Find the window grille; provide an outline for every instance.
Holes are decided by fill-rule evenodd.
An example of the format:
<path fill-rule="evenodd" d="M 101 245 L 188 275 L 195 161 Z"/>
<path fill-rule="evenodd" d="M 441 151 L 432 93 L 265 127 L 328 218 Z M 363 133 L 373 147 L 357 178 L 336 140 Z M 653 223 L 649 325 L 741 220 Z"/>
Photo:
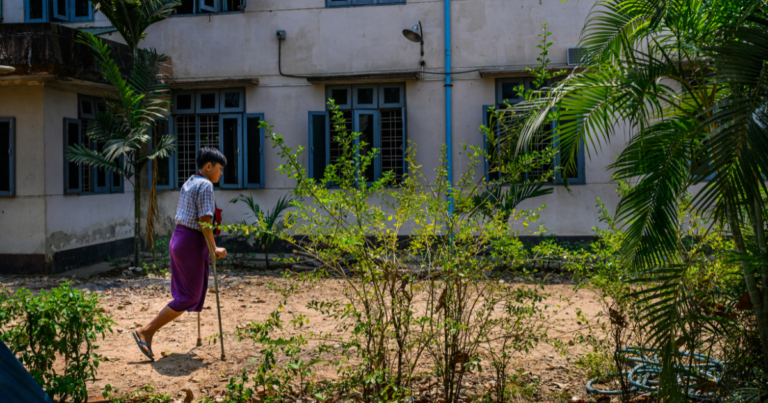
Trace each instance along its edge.
<path fill-rule="evenodd" d="M 82 180 L 81 189 L 81 193 L 89 193 L 94 191 L 92 184 L 92 170 L 90 166 L 83 164 L 82 169 L 81 182 Z M 82 144 L 89 148 L 91 143 L 89 138 L 87 135 L 87 128 L 88 124 L 87 121 L 83 121 L 82 128 Z"/>
<path fill-rule="evenodd" d="M 343 148 L 340 142 L 335 140 L 341 131 L 336 129 L 333 113 L 331 113 L 330 120 L 330 139 L 329 156 L 330 164 L 336 164 L 336 161 L 343 155 Z M 342 129 L 348 133 L 353 130 L 353 116 L 352 111 L 342 111 L 345 122 L 345 127 Z M 338 167 L 337 174 L 341 176 L 341 167 Z"/>
<path fill-rule="evenodd" d="M 196 142 L 196 119 L 194 115 L 184 115 L 178 117 L 176 122 L 177 134 L 178 176 L 177 174 L 179 188 L 193 175 L 196 173 L 196 153 L 197 149 Z"/>
<path fill-rule="evenodd" d="M 405 148 L 403 136 L 403 114 L 402 110 L 385 110 L 381 112 L 381 123 L 382 127 L 381 134 L 381 168 L 382 172 L 393 171 L 398 183 L 402 180 L 404 172 L 404 164 L 403 164 Z"/>

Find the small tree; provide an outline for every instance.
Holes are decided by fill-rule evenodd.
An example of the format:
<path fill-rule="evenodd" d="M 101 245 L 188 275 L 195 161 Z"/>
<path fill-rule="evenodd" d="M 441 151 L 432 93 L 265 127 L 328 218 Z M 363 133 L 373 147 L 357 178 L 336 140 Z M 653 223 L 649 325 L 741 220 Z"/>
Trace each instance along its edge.
<path fill-rule="evenodd" d="M 91 48 L 96 56 L 103 75 L 114 88 L 118 98 L 107 102 L 107 110 L 98 114 L 97 120 L 88 123 L 87 133 L 90 139 L 104 146 L 100 152 L 81 145 L 69 147 L 66 158 L 71 162 L 82 163 L 124 175 L 134 186 L 134 266 L 140 266 L 140 221 L 141 171 L 146 163 L 170 155 L 174 148 L 173 135 L 167 135 L 158 139 L 152 148 L 150 131 L 155 119 L 168 109 L 169 87 L 161 82 L 160 66 L 168 59 L 153 49 L 146 50 L 137 48 L 139 41 L 147 36 L 144 32 L 150 25 L 168 17 L 173 9 L 181 3 L 177 0 L 147 0 L 142 2 L 130 0 L 92 0 L 95 9 L 103 13 L 122 36 L 131 50 L 133 57 L 131 72 L 125 79 L 112 58 L 106 44 L 90 33 L 81 33 L 81 42 Z M 144 147 L 149 142 L 151 147 Z M 120 160 L 125 160 L 124 166 Z"/>

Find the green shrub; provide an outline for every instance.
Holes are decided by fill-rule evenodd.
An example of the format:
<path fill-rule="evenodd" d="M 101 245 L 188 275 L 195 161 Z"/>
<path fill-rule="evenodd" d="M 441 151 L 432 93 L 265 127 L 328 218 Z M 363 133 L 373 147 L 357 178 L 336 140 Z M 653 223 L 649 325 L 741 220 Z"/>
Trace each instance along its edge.
<path fill-rule="evenodd" d="M 109 316 L 104 315 L 98 305 L 98 296 L 78 290 L 71 289 L 68 281 L 59 287 L 35 295 L 23 288 L 8 297 L 4 295 L 0 301 L 0 336 L 51 398 L 57 396 L 61 402 L 70 399 L 75 402 L 87 401 L 86 379 L 94 378 L 102 357 L 94 352 L 99 348 L 94 344 L 99 334 L 103 339 L 114 323 Z M 63 372 L 54 371 L 54 362 L 58 359 L 63 359 L 64 365 Z"/>

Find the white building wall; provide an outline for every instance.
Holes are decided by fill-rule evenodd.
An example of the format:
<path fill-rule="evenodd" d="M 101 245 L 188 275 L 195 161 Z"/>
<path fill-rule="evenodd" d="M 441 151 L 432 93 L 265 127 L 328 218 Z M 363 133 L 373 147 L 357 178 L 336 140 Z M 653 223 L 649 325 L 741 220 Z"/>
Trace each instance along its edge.
<path fill-rule="evenodd" d="M 258 77 L 260 85 L 246 90 L 246 112 L 262 112 L 290 147 L 308 146 L 307 112 L 325 110 L 325 86 L 309 84 L 306 80 L 280 76 L 278 72 L 278 44 L 274 32 L 285 29 L 288 38 L 282 44 L 283 73 L 301 75 L 378 73 L 419 69 L 419 45 L 405 39 L 400 32 L 421 20 L 424 29 L 426 70 L 444 71 L 443 1 L 409 0 L 406 5 L 336 8 L 326 9 L 324 0 L 249 1 L 244 14 L 174 17 L 150 27 L 143 46 L 154 47 L 172 58 L 175 78 L 183 80 Z M 552 41 L 549 58 L 554 65 L 566 63 L 566 48 L 577 45 L 580 32 L 592 4 L 588 2 L 481 0 L 452 0 L 452 70 L 536 65 L 543 23 L 548 23 Z M 586 185 L 571 187 L 570 193 L 558 185 L 554 194 L 526 202 L 522 207 L 531 208 L 544 204 L 548 207 L 541 215 L 541 221 L 551 233 L 559 235 L 590 235 L 592 227 L 598 224 L 594 198 L 601 197 L 613 208 L 618 200 L 608 167 L 624 144 L 622 135 L 586 160 Z M 426 171 L 432 171 L 438 164 L 440 145 L 444 143 L 445 123 L 443 76 L 426 74 L 422 80 L 406 82 L 408 138 L 418 147 L 417 159 Z M 482 106 L 495 103 L 495 80 L 472 73 L 454 76 L 453 99 L 453 136 L 454 178 L 458 180 L 469 159 L 459 155 L 461 143 L 481 146 L 482 138 L 478 129 L 482 122 Z M 240 193 L 251 194 L 263 208 L 269 208 L 294 184 L 274 171 L 280 162 L 271 146 L 265 142 L 266 190 L 216 191 L 219 206 L 224 208 L 224 221 L 231 222 L 245 219 L 245 205 L 226 204 Z M 171 232 L 178 194 L 174 191 L 158 191 L 164 231 Z"/>
<path fill-rule="evenodd" d="M 45 147 L 44 138 L 45 127 L 44 122 L 44 90 L 42 85 L 30 85 L 17 82 L 0 86 L 0 117 L 14 117 L 16 124 L 15 136 L 16 152 L 15 166 L 16 178 L 16 197 L 0 197 L 0 254 L 44 254 L 46 229 L 45 216 L 46 201 L 44 179 L 46 162 L 43 151 Z"/>
<path fill-rule="evenodd" d="M 47 223 L 46 236 L 46 255 L 51 260 L 56 252 L 133 237 L 133 188 L 129 182 L 125 181 L 125 194 L 105 194 L 87 195 L 65 194 L 63 170 L 64 160 L 63 123 L 65 118 L 77 118 L 77 92 L 45 87 L 45 118 L 46 200 L 45 219 Z"/>

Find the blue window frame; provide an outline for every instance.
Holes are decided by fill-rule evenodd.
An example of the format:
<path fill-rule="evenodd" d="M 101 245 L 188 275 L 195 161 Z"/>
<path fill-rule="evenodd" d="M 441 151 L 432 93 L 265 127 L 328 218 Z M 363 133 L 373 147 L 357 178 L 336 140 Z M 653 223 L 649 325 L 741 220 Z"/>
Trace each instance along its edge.
<path fill-rule="evenodd" d="M 124 176 L 117 172 L 113 172 L 109 175 L 111 179 L 110 182 L 110 193 L 124 193 Z M 125 157 L 121 156 L 118 161 L 120 166 L 124 166 L 125 164 L 124 158 Z"/>
<path fill-rule="evenodd" d="M 496 81 L 496 105 L 488 105 L 483 105 L 483 121 L 485 126 L 489 126 L 489 120 L 491 115 L 490 108 L 494 106 L 498 108 L 505 108 L 505 103 L 514 104 L 523 101 L 522 97 L 517 94 L 517 89 L 522 85 L 524 89 L 534 89 L 532 79 L 528 78 L 505 78 Z M 574 165 L 564 163 L 564 156 L 558 152 L 552 162 L 554 167 L 564 167 L 556 173 L 552 183 L 561 184 L 565 182 L 564 177 L 566 177 L 569 185 L 573 184 L 577 185 L 586 184 L 584 143 L 580 142 L 576 151 L 573 156 L 576 160 Z M 543 150 L 550 146 L 559 149 L 559 140 L 557 134 L 558 122 L 551 122 L 548 132 L 542 132 L 541 136 L 531 144 L 532 148 L 538 151 Z M 487 159 L 484 163 L 486 180 L 493 181 L 501 179 L 499 172 L 494 172 Z M 525 179 L 532 180 L 550 170 L 553 166 L 544 166 L 526 174 Z M 483 140 L 483 146 L 488 154 L 493 155 L 495 150 L 489 148 L 488 140 L 484 133 Z M 491 122 L 498 132 L 500 126 L 494 122 Z M 564 166 L 572 166 L 566 173 Z"/>
<path fill-rule="evenodd" d="M 155 186 L 156 190 L 169 190 L 174 188 L 174 178 L 175 170 L 174 155 L 172 154 L 171 156 L 157 159 L 157 165 L 158 177 Z M 153 147 L 162 136 L 173 133 L 172 127 L 173 121 L 172 119 L 156 119 L 151 135 L 153 140 L 152 141 Z M 153 180 L 153 176 L 154 174 L 152 164 L 150 164 L 148 169 L 149 175 L 149 181 L 150 187 Z"/>
<path fill-rule="evenodd" d="M 25 22 L 69 22 L 94 21 L 93 8 L 89 0 L 24 0 L 25 16 Z"/>
<path fill-rule="evenodd" d="M 405 157 L 407 146 L 407 128 L 405 98 L 405 86 L 401 83 L 383 84 L 343 85 L 326 87 L 326 95 L 328 99 L 333 99 L 346 119 L 346 131 L 360 133 L 358 140 L 367 143 L 368 148 L 361 150 L 364 154 L 372 147 L 378 149 L 378 154 L 367 171 L 359 173 L 358 177 L 368 183 L 380 179 L 384 172 L 394 171 L 396 182 L 400 182 L 407 171 L 407 164 Z M 343 151 L 338 143 L 334 140 L 336 133 L 331 110 L 322 111 L 309 112 L 309 176 L 319 181 L 323 178 L 326 167 L 334 162 Z"/>
<path fill-rule="evenodd" d="M 0 196 L 15 196 L 15 118 L 11 117 L 0 117 Z"/>
<path fill-rule="evenodd" d="M 245 0 L 181 0 L 180 5 L 174 10 L 173 15 L 178 16 L 205 15 L 215 13 L 230 13 L 243 12 L 245 7 Z"/>
<path fill-rule="evenodd" d="M 222 151 L 228 162 L 221 179 L 216 186 L 225 189 L 263 188 L 265 186 L 263 152 L 263 130 L 259 129 L 259 122 L 265 118 L 261 113 L 245 114 L 245 91 L 241 87 L 230 89 L 210 89 L 174 92 L 172 96 L 173 123 L 169 123 L 169 130 L 176 135 L 176 149 L 170 161 L 171 167 L 168 174 L 168 182 L 173 184 L 167 188 L 179 189 L 197 170 L 196 159 L 197 151 L 202 147 L 214 147 Z"/>
<path fill-rule="evenodd" d="M 264 137 L 265 133 L 264 129 L 260 127 L 260 123 L 264 120 L 264 114 L 246 114 L 244 120 L 245 124 L 243 132 L 243 148 L 247 157 L 243 162 L 243 182 L 245 188 L 264 188 L 264 155 L 263 151 L 264 147 Z"/>
<path fill-rule="evenodd" d="M 365 6 L 378 5 L 401 4 L 406 4 L 406 0 L 326 0 L 326 7 L 330 8 L 335 7 Z"/>

